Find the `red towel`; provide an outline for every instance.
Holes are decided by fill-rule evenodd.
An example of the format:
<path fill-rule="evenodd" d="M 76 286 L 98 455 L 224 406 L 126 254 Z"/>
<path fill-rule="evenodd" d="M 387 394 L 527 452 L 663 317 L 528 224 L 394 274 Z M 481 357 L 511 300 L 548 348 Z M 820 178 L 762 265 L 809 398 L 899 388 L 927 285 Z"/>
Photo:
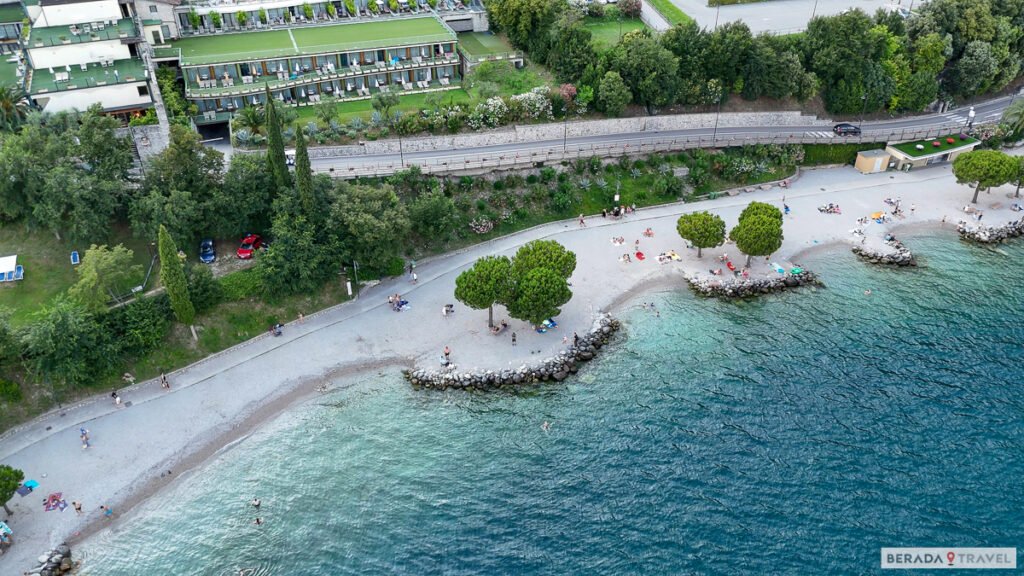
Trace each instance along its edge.
<path fill-rule="evenodd" d="M 639 252 L 639 251 L 635 253 L 635 256 L 637 260 L 643 260 L 645 259 L 645 255 L 641 252 Z"/>

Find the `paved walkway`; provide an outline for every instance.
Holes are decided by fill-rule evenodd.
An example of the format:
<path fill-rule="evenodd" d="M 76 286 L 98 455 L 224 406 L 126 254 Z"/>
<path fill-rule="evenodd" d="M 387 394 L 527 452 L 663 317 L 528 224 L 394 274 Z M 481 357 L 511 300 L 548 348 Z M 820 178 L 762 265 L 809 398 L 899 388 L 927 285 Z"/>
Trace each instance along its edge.
<path fill-rule="evenodd" d="M 191 466 L 289 404 L 289 400 L 310 394 L 324 377 L 356 366 L 395 371 L 395 364 L 435 367 L 442 347 L 451 346 L 453 362 L 465 368 L 518 366 L 562 349 L 562 336 L 589 327 L 593 314 L 649 280 L 681 279 L 684 272 L 697 273 L 721 265 L 714 256 L 726 250 L 739 260 L 734 246 L 711 250 L 699 261 L 673 231 L 679 213 L 708 209 L 720 214 L 731 228 L 740 210 L 753 199 L 780 204 L 783 192 L 794 213 L 785 220 L 785 243 L 774 261 L 784 263 L 804 249 L 832 241 L 846 239 L 856 217 L 884 208 L 882 197 L 901 196 L 906 207 L 916 203 L 918 209 L 906 222 L 936 221 L 945 216 L 954 224 L 971 191 L 954 183 L 947 166 L 913 172 L 864 176 L 848 168 L 807 172 L 789 190 L 773 189 L 697 203 L 645 209 L 621 222 L 590 217 L 586 228 L 579 228 L 576 221 L 549 224 L 421 263 L 417 268 L 419 283 L 413 287 L 406 279 L 394 279 L 364 291 L 361 298 L 287 326 L 281 338 L 264 336 L 207 359 L 171 375 L 172 391 L 163 391 L 155 381 L 141 384 L 121 394 L 129 407 L 117 409 L 105 395 L 43 417 L 8 433 L 0 441 L 0 462 L 19 468 L 41 485 L 33 495 L 11 499 L 14 514 L 9 520 L 18 542 L 0 561 L 0 574 L 21 573 L 40 554 L 99 519 L 98 506 L 112 503 L 120 516 L 123 503 L 137 502 Z M 578 254 L 578 268 L 572 279 L 574 296 L 559 315 L 560 329 L 541 335 L 519 320 L 500 338 L 486 333 L 486 311 L 472 311 L 456 303 L 457 312 L 447 320 L 441 318 L 442 305 L 453 302 L 454 278 L 480 256 L 498 253 L 511 255 L 522 243 L 539 238 L 554 238 Z M 87 515 L 78 518 L 72 510 L 44 513 L 40 501 L 49 492 L 83 502 Z M 610 244 L 612 236 L 624 236 L 628 245 L 638 238 L 649 259 L 625 265 L 616 260 L 626 249 Z M 413 305 L 410 311 L 395 313 L 387 306 L 387 295 L 400 291 Z M 682 263 L 659 266 L 655 255 L 670 248 L 685 256 Z M 1020 214 L 986 209 L 985 223 L 995 224 Z M 830 201 L 842 204 L 843 215 L 822 215 L 815 208 Z M 91 431 L 92 448 L 81 449 L 77 432 L 82 425 Z M 981 196 L 983 207 L 997 200 L 1007 204 L 1005 189 Z M 879 244 L 884 226 L 868 226 L 870 242 Z M 510 331 L 518 333 L 519 347 L 509 345 Z M 756 263 L 755 274 L 768 273 L 765 262 Z M 654 228 L 655 238 L 641 237 L 646 227 Z M 495 318 L 506 317 L 499 308 Z"/>

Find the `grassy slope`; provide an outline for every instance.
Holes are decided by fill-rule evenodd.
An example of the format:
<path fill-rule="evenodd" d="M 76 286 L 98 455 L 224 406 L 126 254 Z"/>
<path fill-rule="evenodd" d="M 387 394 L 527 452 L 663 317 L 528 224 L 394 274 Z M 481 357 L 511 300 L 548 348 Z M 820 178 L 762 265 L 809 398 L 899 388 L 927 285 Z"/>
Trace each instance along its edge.
<path fill-rule="evenodd" d="M 601 19 L 589 17 L 585 19 L 584 25 L 592 34 L 592 42 L 598 50 L 604 50 L 616 44 L 620 38 L 620 22 L 616 20 Z M 624 19 L 621 22 L 621 34 L 624 35 L 631 31 L 647 27 L 640 19 Z"/>
<path fill-rule="evenodd" d="M 652 7 L 656 9 L 668 22 L 670 25 L 674 25 L 691 21 L 692 19 L 676 6 L 669 0 L 649 0 Z"/>
<path fill-rule="evenodd" d="M 18 264 L 25 266 L 25 279 L 19 282 L 0 284 L 0 306 L 7 306 L 14 311 L 12 322 L 15 326 L 25 325 L 33 314 L 74 283 L 77 279 L 77 275 L 70 262 L 70 251 L 77 250 L 83 257 L 89 245 L 56 240 L 53 234 L 43 231 L 26 231 L 21 224 L 0 226 L 0 256 L 18 254 Z M 113 233 L 107 244 L 114 245 L 121 243 L 134 251 L 135 263 L 142 266 L 142 273 L 131 282 L 129 286 L 141 284 L 150 261 L 150 255 L 146 242 L 131 236 L 127 229 L 121 228 Z M 158 268 L 154 268 L 149 287 L 153 287 L 158 279 Z"/>

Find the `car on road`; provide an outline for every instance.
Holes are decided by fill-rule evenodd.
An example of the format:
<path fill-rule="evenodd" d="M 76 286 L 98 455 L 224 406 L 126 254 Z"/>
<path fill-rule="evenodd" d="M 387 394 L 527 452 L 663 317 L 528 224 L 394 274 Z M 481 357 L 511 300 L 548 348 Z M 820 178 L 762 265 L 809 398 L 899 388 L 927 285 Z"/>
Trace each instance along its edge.
<path fill-rule="evenodd" d="M 294 149 L 289 149 L 285 151 L 286 166 L 295 166 L 296 152 Z"/>
<path fill-rule="evenodd" d="M 202 240 L 200 243 L 199 252 L 199 260 L 203 263 L 208 264 L 214 262 L 216 255 L 214 243 L 212 239 L 207 238 Z"/>
<path fill-rule="evenodd" d="M 260 236 L 256 234 L 247 234 L 242 240 L 240 247 L 237 249 L 236 254 L 239 259 L 248 259 L 252 258 L 255 252 L 266 247 L 266 244 Z"/>
<path fill-rule="evenodd" d="M 848 123 L 838 123 L 833 128 L 833 132 L 839 136 L 857 136 L 861 135 L 861 128 L 855 125 Z"/>

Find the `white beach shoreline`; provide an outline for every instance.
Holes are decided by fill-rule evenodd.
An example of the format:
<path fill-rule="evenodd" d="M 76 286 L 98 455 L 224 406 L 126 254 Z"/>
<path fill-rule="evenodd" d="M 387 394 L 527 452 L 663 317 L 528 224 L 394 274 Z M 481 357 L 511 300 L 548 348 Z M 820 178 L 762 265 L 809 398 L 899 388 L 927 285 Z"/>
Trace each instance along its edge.
<path fill-rule="evenodd" d="M 753 199 L 781 206 L 783 195 L 793 212 L 784 218 L 784 244 L 771 260 L 789 268 L 813 251 L 852 246 L 856 218 L 887 209 L 883 198 L 901 198 L 907 218 L 886 225 L 866 225 L 867 246 L 884 249 L 883 234 L 920 226 L 955 227 L 973 190 L 955 183 L 948 165 L 907 173 L 862 175 L 849 167 L 807 171 L 787 189 L 776 188 L 700 202 L 647 208 L 619 221 L 590 216 L 584 229 L 574 221 L 549 224 L 419 263 L 416 286 L 400 277 L 363 290 L 360 298 L 288 325 L 282 338 L 260 337 L 173 373 L 169 393 L 152 380 L 121 391 L 128 408 L 117 409 L 104 395 L 41 417 L 0 437 L 0 462 L 19 468 L 41 484 L 34 494 L 9 501 L 16 544 L 0 560 L 0 574 L 19 574 L 35 565 L 35 559 L 63 541 L 74 541 L 107 524 L 97 509 L 102 504 L 114 507 L 116 519 L 178 478 L 184 472 L 217 457 L 218 451 L 293 405 L 313 396 L 321 382 L 373 371 L 393 371 L 401 367 L 437 367 L 439 350 L 450 345 L 454 362 L 463 369 L 516 367 L 548 357 L 563 348 L 562 338 L 588 329 L 596 312 L 617 309 L 648 291 L 672 288 L 689 291 L 683 276 L 725 267 L 717 258 L 726 251 L 738 267 L 744 260 L 733 245 L 707 250 L 700 261 L 675 233 L 675 221 L 680 213 L 708 210 L 721 215 L 731 229 L 740 211 Z M 511 255 L 520 245 L 537 238 L 555 239 L 577 253 L 578 265 L 572 280 L 574 296 L 558 317 L 559 329 L 540 335 L 523 322 L 510 321 L 510 330 L 495 338 L 486 331 L 487 312 L 470 310 L 457 303 L 452 295 L 455 277 L 479 257 L 495 253 Z M 984 225 L 996 226 L 1021 217 L 1009 209 L 1009 186 L 981 195 L 978 207 L 985 211 Z M 87 514 L 77 517 L 73 510 L 45 513 L 38 501 L 49 492 L 62 492 L 66 501 L 82 501 Z M 617 260 L 638 239 L 647 260 L 624 265 Z M 395 313 L 387 306 L 387 295 L 399 292 L 413 304 L 409 311 Z M 776 274 L 764 259 L 755 257 L 751 276 Z M 684 261 L 661 265 L 655 256 L 673 248 Z M 89 428 L 93 446 L 83 451 L 78 438 L 78 427 Z M 819 214 L 817 206 L 831 202 L 841 205 L 841 215 Z M 444 320 L 439 312 L 445 303 L 456 303 L 457 313 Z M 611 245 L 612 236 L 625 236 L 626 246 Z M 509 345 L 510 331 L 518 333 L 519 347 Z M 646 227 L 654 228 L 653 239 L 640 235 Z M 507 318 L 502 308 L 495 307 L 495 319 Z M 998 201 L 1002 209 L 989 208 Z"/>

